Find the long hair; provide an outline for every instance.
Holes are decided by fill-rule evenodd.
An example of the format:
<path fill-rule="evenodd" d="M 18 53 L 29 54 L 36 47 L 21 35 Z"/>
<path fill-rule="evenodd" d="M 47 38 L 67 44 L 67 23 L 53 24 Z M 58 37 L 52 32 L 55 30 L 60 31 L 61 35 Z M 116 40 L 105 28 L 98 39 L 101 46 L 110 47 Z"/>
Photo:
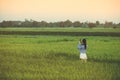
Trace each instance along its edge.
<path fill-rule="evenodd" d="M 84 45 L 86 50 L 87 47 L 87 45 L 86 47 L 87 43 L 86 39 L 82 39 L 83 45 Z"/>

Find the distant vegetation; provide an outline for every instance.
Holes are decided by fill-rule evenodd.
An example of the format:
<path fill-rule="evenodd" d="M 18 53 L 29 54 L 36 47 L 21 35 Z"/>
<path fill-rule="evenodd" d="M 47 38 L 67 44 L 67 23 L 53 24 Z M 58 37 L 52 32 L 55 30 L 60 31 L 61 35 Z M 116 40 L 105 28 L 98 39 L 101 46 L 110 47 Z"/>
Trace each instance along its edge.
<path fill-rule="evenodd" d="M 95 23 L 91 22 L 85 22 L 75 21 L 73 22 L 69 20 L 56 22 L 52 22 L 40 21 L 40 22 L 32 20 L 33 19 L 29 20 L 25 19 L 25 21 L 3 21 L 0 23 L 0 27 L 4 28 L 9 27 L 63 27 L 61 28 L 68 27 L 73 27 L 77 28 L 75 27 L 80 28 L 78 27 L 83 28 L 92 28 L 96 27 L 109 28 L 120 28 L 120 23 L 115 24 L 117 23 L 115 23 L 106 21 L 105 23 L 100 23 L 99 21 L 93 22 Z"/>
<path fill-rule="evenodd" d="M 49 27 L 50 28 L 43 27 L 45 28 L 41 27 L 43 28 L 39 27 L 33 27 L 35 28 L 31 27 L 23 27 L 25 28 L 21 27 L 17 28 L 19 27 L 8 27 L 6 28 L 0 28 L 0 35 L 7 34 L 5 35 L 9 34 L 13 34 L 26 35 L 63 35 L 72 36 L 70 35 L 74 36 L 72 35 L 77 36 L 120 36 L 120 28 L 115 29 L 111 28 L 92 28 L 94 29 L 88 28 L 72 28 L 74 27 L 67 28 L 69 27 L 64 28 L 56 27 L 53 28 Z"/>

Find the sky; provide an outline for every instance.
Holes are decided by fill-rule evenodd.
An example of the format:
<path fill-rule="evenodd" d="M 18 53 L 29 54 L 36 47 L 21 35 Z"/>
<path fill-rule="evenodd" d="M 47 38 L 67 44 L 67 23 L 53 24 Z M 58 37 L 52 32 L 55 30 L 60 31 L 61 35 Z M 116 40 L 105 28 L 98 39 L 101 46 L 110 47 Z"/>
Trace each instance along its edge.
<path fill-rule="evenodd" d="M 72 21 L 89 22 L 93 22 L 98 21 L 102 22 L 109 21 L 113 21 L 115 23 L 119 23 L 120 21 L 120 0 L 0 0 L 0 21 L 7 20 L 19 20 L 24 21 L 26 19 L 32 19 L 37 21 L 41 21 L 43 20 L 49 22 L 51 22 L 64 21 L 68 19 Z"/>

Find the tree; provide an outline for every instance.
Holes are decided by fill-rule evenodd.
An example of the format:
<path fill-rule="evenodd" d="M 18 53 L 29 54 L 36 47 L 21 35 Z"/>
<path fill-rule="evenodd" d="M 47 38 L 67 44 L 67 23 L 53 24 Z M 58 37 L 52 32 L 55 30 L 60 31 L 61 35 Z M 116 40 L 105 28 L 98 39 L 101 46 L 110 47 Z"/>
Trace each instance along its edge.
<path fill-rule="evenodd" d="M 63 21 L 59 21 L 61 22 L 57 22 L 57 26 L 60 27 L 65 27 L 65 25 Z"/>
<path fill-rule="evenodd" d="M 113 27 L 113 22 L 110 22 L 106 21 L 104 25 L 104 27 L 108 28 L 109 27 Z"/>
<path fill-rule="evenodd" d="M 79 21 L 75 21 L 74 23 L 73 21 L 73 27 L 81 27 L 82 25 Z"/>
<path fill-rule="evenodd" d="M 100 23 L 99 21 L 96 21 L 96 24 L 97 26 L 101 24 Z"/>
<path fill-rule="evenodd" d="M 70 20 L 66 20 L 65 22 L 64 20 L 64 27 L 72 27 L 73 26 L 71 21 Z"/>
<path fill-rule="evenodd" d="M 41 27 L 48 27 L 48 23 L 45 21 L 41 21 L 40 24 Z"/>
<path fill-rule="evenodd" d="M 96 27 L 96 24 L 94 23 L 88 23 L 88 27 L 91 28 L 92 28 Z"/>
<path fill-rule="evenodd" d="M 32 21 L 32 27 L 38 27 L 39 26 L 37 21 Z"/>

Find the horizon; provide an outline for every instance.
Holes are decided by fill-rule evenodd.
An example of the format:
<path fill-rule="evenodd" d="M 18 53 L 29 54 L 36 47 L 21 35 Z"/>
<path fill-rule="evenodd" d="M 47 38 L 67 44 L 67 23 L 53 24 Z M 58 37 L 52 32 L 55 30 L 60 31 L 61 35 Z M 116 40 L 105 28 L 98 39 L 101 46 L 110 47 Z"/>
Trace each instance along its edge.
<path fill-rule="evenodd" d="M 30 20 L 31 19 L 36 21 L 40 21 L 55 22 L 69 20 L 73 22 L 75 21 L 86 22 L 94 22 L 99 21 L 100 23 L 104 23 L 106 21 L 116 23 L 120 23 L 120 0 L 90 0 L 92 1 L 84 0 L 1 0 L 0 3 L 0 22 L 4 21 L 2 20 L 10 21 L 8 20 L 15 21 L 24 21 L 26 19 Z"/>
<path fill-rule="evenodd" d="M 47 21 L 43 20 L 39 21 L 31 19 L 26 19 L 26 18 L 23 20 L 4 20 L 0 21 L 1 24 L 3 21 L 16 21 L 25 22 L 25 20 L 27 20 L 31 22 L 31 21 L 35 21 L 40 22 L 44 21 L 48 23 L 63 22 L 64 22 L 68 20 L 72 22 L 73 23 L 77 21 L 76 19 L 76 21 L 72 21 L 68 19 L 67 19 L 63 21 L 64 20 L 60 21 Z M 78 21 L 81 23 L 96 23 L 98 21 Z M 112 22 L 114 24 L 120 24 L 120 22 L 114 23 L 116 22 L 111 21 L 107 21 L 101 22 L 99 21 L 100 24 L 105 24 L 107 22 Z"/>

